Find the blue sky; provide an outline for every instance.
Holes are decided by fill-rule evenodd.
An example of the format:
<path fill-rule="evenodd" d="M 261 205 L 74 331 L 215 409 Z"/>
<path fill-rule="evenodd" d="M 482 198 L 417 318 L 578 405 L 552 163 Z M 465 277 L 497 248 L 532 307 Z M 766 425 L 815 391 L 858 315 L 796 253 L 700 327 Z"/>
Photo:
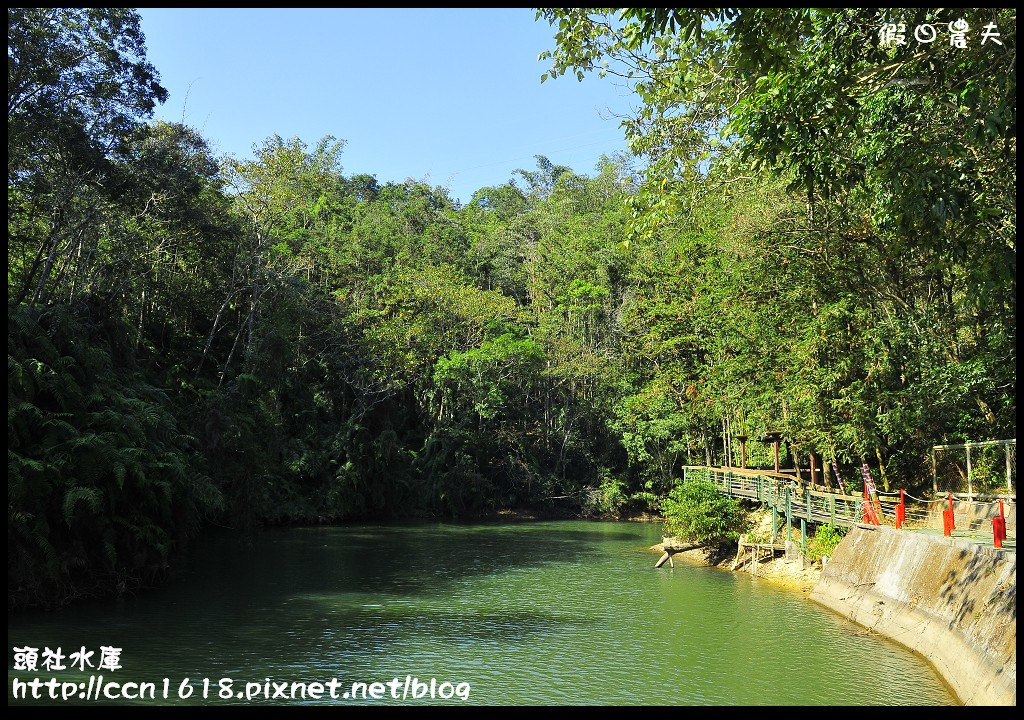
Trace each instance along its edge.
<path fill-rule="evenodd" d="M 450 188 L 452 197 L 467 202 L 478 187 L 505 183 L 517 167 L 533 168 L 536 153 L 583 173 L 592 173 L 600 155 L 626 149 L 617 115 L 628 114 L 636 103 L 633 95 L 610 79 L 563 77 L 539 83 L 548 65 L 536 59 L 541 51 L 553 48 L 553 29 L 530 9 L 514 9 L 298 9 L 242 10 L 210 9 L 141 9 L 140 13 L 150 58 L 171 96 L 155 116 L 196 127 L 218 152 L 250 157 L 253 145 L 276 133 L 286 138 L 297 135 L 310 146 L 328 133 L 347 142 L 342 158 L 344 174 L 372 173 L 382 182 L 411 178 Z"/>

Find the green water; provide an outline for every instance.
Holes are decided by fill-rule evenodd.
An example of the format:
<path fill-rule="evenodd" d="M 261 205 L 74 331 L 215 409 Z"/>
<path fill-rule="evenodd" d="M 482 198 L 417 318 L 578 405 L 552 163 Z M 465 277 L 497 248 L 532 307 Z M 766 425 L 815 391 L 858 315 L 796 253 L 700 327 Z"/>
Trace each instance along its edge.
<path fill-rule="evenodd" d="M 105 680 L 158 682 L 156 704 L 169 704 L 186 676 L 196 688 L 189 702 L 200 702 L 202 678 L 210 678 L 209 704 L 245 703 L 218 699 L 218 680 L 231 678 L 233 695 L 249 682 L 340 680 L 338 695 L 355 681 L 375 682 L 406 678 L 469 683 L 470 704 L 950 704 L 956 701 L 924 660 L 881 638 L 857 634 L 861 629 L 802 597 L 745 575 L 676 563 L 675 570 L 652 568 L 657 557 L 646 548 L 661 539 L 659 525 L 632 523 L 548 522 L 494 525 L 360 526 L 269 530 L 248 540 L 229 534 L 206 537 L 197 547 L 190 574 L 169 586 L 124 600 L 9 616 L 9 645 L 97 651 L 103 646 L 121 647 L 120 670 L 102 672 Z M 15 672 L 9 655 L 9 702 L 15 677 L 81 682 L 97 671 Z M 162 700 L 162 678 L 169 678 L 171 700 Z"/>

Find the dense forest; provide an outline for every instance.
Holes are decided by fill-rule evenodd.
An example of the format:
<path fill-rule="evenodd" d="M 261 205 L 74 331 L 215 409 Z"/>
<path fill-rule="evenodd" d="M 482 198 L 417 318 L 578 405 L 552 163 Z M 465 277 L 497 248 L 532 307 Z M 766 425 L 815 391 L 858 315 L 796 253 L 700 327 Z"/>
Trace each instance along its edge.
<path fill-rule="evenodd" d="M 887 487 L 917 488 L 929 479 L 928 450 L 935 442 L 1015 437 L 1015 11 L 907 11 L 906 24 L 966 19 L 973 31 L 970 45 L 884 45 L 878 35 L 887 15 L 875 10 L 542 10 L 555 35 L 546 75 L 619 75 L 634 86 L 643 109 L 624 124 L 635 156 L 607 157 L 588 175 L 539 157 L 502 185 L 482 188 L 464 205 L 422 182 L 388 183 L 343 172 L 344 140 L 268 137 L 245 159 L 215 156 L 196 129 L 150 119 L 167 94 L 147 56 L 137 13 L 129 9 L 13 9 L 8 11 L 8 579 L 9 607 L 52 604 L 154 584 L 171 569 L 190 538 L 210 523 L 236 528 L 368 518 L 470 517 L 511 507 L 593 514 L 656 510 L 685 464 L 739 462 L 731 438 L 746 434 L 754 463 L 771 464 L 758 436 L 779 430 L 792 464 L 813 449 L 827 460 L 872 464 Z M 996 24 L 1002 44 L 978 42 L 987 23 Z"/>

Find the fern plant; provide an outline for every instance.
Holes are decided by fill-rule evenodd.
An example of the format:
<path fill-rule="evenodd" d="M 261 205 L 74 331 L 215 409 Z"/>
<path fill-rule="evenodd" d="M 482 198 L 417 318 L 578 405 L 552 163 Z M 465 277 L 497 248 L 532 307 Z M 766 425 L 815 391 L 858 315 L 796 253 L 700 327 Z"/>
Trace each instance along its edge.
<path fill-rule="evenodd" d="M 201 517 L 222 508 L 221 493 L 208 479 L 190 469 L 190 448 L 178 429 L 168 396 L 149 382 L 139 369 L 115 368 L 112 349 L 66 308 L 54 307 L 43 311 L 21 308 L 9 311 L 8 408 L 9 606 L 59 604 L 71 598 L 147 583 L 166 571 L 178 546 L 198 529 Z"/>

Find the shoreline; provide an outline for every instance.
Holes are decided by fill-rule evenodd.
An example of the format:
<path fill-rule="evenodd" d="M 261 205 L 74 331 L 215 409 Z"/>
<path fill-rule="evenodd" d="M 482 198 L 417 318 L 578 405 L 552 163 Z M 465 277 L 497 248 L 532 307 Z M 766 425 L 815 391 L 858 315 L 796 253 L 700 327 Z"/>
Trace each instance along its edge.
<path fill-rule="evenodd" d="M 809 596 L 821 575 L 822 569 L 819 565 L 810 565 L 801 570 L 799 561 L 787 561 L 783 555 L 772 559 L 759 561 L 757 575 L 753 577 L 773 585 Z M 672 556 L 692 565 L 712 568 L 732 573 L 749 575 L 749 561 L 735 570 L 730 569 L 736 554 L 736 549 L 724 550 L 717 548 L 698 548 L 677 553 Z M 651 551 L 659 554 L 664 553 L 664 542 L 649 547 Z"/>
<path fill-rule="evenodd" d="M 783 554 L 773 553 L 771 557 L 760 558 L 758 562 L 756 578 L 764 580 L 771 584 L 807 595 L 811 593 L 822 574 L 823 565 L 799 557 L 793 558 Z M 731 543 L 694 549 L 676 553 L 672 557 L 681 557 L 692 564 L 751 575 L 751 555 L 745 551 L 741 565 L 733 569 L 738 553 L 738 544 Z M 758 508 L 747 510 L 744 523 L 747 531 L 739 536 L 740 543 L 763 542 L 773 535 L 771 513 Z M 663 542 L 650 547 L 652 551 L 664 553 L 665 540 L 673 540 L 676 545 L 682 544 L 680 540 L 663 537 Z"/>

